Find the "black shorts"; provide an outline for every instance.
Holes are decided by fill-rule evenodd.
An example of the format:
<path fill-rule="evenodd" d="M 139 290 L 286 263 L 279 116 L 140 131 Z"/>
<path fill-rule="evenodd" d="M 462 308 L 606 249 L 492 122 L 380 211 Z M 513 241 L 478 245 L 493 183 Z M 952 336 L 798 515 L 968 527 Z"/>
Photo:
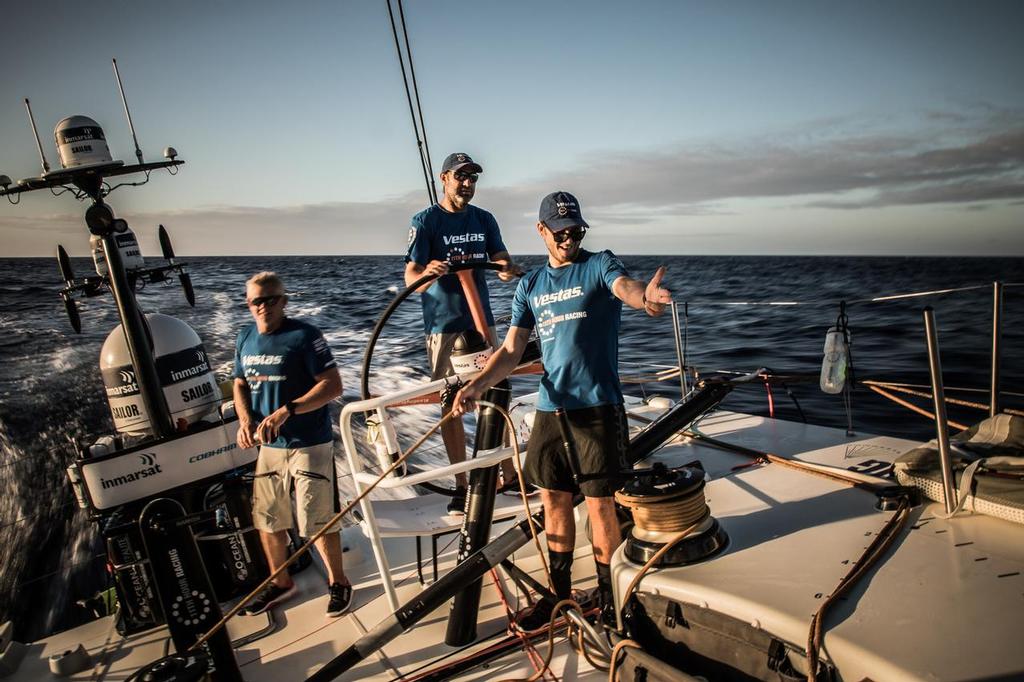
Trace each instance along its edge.
<path fill-rule="evenodd" d="M 579 459 L 579 486 L 575 483 L 555 413 L 537 411 L 528 444 L 528 453 L 523 473 L 529 482 L 541 488 L 575 493 L 579 491 L 588 497 L 611 497 L 621 486 L 624 479 L 623 473 L 630 468 L 627 460 L 628 428 L 623 405 L 606 405 L 566 411 Z"/>

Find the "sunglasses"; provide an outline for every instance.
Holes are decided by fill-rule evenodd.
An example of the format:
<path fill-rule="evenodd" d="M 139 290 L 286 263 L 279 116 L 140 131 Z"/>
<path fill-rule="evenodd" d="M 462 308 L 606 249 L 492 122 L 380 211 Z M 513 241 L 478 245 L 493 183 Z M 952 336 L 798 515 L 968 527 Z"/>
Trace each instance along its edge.
<path fill-rule="evenodd" d="M 548 230 L 551 231 L 552 237 L 556 244 L 561 244 L 570 239 L 576 242 L 582 241 L 586 233 L 587 228 L 583 226 L 574 226 L 576 227 L 566 228 L 558 231 Z"/>
<path fill-rule="evenodd" d="M 283 297 L 283 295 L 271 295 L 267 296 L 262 296 L 254 298 L 248 301 L 248 305 L 254 308 L 258 308 L 265 305 L 268 306 L 275 306 Z"/>
<path fill-rule="evenodd" d="M 478 181 L 479 177 L 479 173 L 468 173 L 461 171 L 457 171 L 453 173 L 453 178 L 459 182 L 462 182 L 468 179 L 473 185 Z"/>

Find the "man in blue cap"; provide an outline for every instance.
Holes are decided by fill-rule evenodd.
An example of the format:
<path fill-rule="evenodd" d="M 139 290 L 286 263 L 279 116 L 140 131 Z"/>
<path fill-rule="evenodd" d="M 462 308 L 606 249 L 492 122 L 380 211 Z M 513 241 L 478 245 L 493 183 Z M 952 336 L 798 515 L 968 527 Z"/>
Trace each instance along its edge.
<path fill-rule="evenodd" d="M 497 222 L 492 214 L 471 204 L 482 167 L 466 153 L 452 153 L 445 159 L 440 176 L 445 193 L 439 202 L 413 216 L 404 276 L 407 287 L 425 275 L 439 275 L 437 279 L 420 289 L 432 380 L 453 374 L 450 358 L 455 342 L 463 332 L 474 329 L 473 319 L 460 282 L 454 274 L 448 274 L 450 264 L 493 261 L 504 266 L 497 276 L 503 281 L 510 281 L 523 272 L 513 262 L 502 240 Z M 465 431 L 461 419 L 452 419 L 443 424 L 441 431 L 450 463 L 464 462 L 466 455 Z M 482 302 L 490 331 L 488 343 L 495 345 L 493 329 L 494 319 L 491 311 L 487 283 L 482 270 L 473 270 L 473 277 Z M 458 474 L 456 478 L 456 492 L 448 506 L 448 513 L 456 515 L 464 513 L 467 483 L 466 474 Z M 506 466 L 506 480 L 512 480 L 515 471 Z M 442 405 L 442 414 L 450 412 L 450 405 Z"/>
<path fill-rule="evenodd" d="M 622 472 L 630 468 L 626 456 L 628 432 L 618 371 L 618 340 L 622 303 L 653 316 L 661 315 L 672 294 L 660 285 L 666 268 L 660 266 L 648 283 L 630 277 L 620 260 L 608 250 L 595 254 L 580 247 L 588 227 L 575 196 L 561 190 L 543 198 L 536 228 L 545 243 L 549 257 L 546 265 L 528 273 L 519 283 L 513 302 L 511 326 L 502 346 L 492 355 L 482 373 L 456 394 L 454 411 L 457 415 L 475 408 L 475 401 L 516 368 L 534 326 L 541 342 L 544 370 L 524 470 L 528 481 L 541 488 L 552 582 L 558 599 L 570 597 L 572 559 L 575 539 L 572 497 L 578 491 L 584 494 L 593 533 L 593 548 L 601 603 L 609 615 L 614 612 L 609 561 L 622 540 L 612 495 L 622 484 Z M 580 461 L 568 462 L 554 410 L 565 409 Z M 521 628 L 527 630 L 546 624 L 553 605 L 541 600 L 531 614 L 519 620 Z"/>

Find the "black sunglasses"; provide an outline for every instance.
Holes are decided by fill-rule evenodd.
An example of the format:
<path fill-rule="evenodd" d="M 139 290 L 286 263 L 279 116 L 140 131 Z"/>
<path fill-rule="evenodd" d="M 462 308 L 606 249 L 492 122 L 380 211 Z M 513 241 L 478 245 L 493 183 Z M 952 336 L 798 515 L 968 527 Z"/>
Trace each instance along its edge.
<path fill-rule="evenodd" d="M 567 228 L 557 231 L 550 230 L 554 241 L 558 244 L 564 243 L 567 239 L 571 239 L 576 242 L 582 241 L 586 233 L 587 228 L 583 226 L 574 226 L 576 227 Z"/>
<path fill-rule="evenodd" d="M 248 301 L 248 305 L 254 308 L 258 308 L 263 305 L 274 306 L 283 298 L 283 295 L 270 295 L 268 296 L 262 296 L 254 298 Z"/>
<path fill-rule="evenodd" d="M 453 178 L 460 182 L 467 180 L 474 184 L 478 181 L 479 177 L 479 173 L 468 173 L 461 171 L 457 171 L 453 173 Z"/>

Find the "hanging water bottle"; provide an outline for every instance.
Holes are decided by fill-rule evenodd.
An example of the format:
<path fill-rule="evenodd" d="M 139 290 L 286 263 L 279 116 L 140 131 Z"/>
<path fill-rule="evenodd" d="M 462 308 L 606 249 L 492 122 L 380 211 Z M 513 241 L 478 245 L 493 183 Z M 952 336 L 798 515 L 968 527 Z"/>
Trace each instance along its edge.
<path fill-rule="evenodd" d="M 844 327 L 830 327 L 827 333 L 824 346 L 824 355 L 820 377 L 820 387 L 823 392 L 830 394 L 837 394 L 843 391 L 847 376 L 849 364 L 849 331 Z"/>
<path fill-rule="evenodd" d="M 367 433 L 366 438 L 374 447 L 379 466 L 384 470 L 388 469 L 398 457 L 398 450 L 397 435 L 393 425 L 389 419 L 384 418 L 379 414 L 369 414 L 366 418 Z M 396 475 L 405 475 L 404 465 L 396 470 Z"/>

